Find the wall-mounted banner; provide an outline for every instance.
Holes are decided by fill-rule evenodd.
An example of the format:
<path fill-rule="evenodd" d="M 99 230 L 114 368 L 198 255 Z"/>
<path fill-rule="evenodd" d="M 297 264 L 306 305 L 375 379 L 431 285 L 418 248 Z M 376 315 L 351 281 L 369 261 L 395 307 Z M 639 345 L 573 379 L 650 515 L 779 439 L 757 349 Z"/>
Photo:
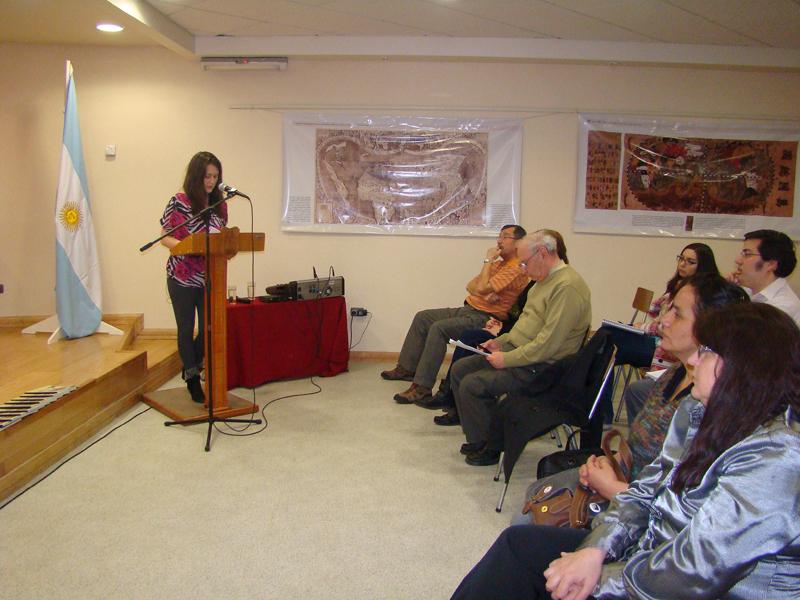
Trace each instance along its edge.
<path fill-rule="evenodd" d="M 519 222 L 519 196 L 522 138 L 522 120 L 514 119 L 347 115 L 343 114 L 289 113 L 284 116 L 284 173 L 282 230 L 315 232 L 432 235 L 495 235 L 502 225 Z"/>
<path fill-rule="evenodd" d="M 797 204 L 798 175 L 797 160 L 800 123 L 754 122 L 688 119 L 677 120 L 584 114 L 580 117 L 579 162 L 574 231 L 587 232 L 685 237 L 742 238 L 743 232 L 763 228 L 781 230 L 794 239 L 800 239 L 800 211 Z"/>

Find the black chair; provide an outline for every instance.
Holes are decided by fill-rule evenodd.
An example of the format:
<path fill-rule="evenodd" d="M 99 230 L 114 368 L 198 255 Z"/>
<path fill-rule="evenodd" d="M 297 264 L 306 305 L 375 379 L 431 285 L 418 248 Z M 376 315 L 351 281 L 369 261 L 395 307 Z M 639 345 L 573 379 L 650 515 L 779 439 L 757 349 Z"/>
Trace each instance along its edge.
<path fill-rule="evenodd" d="M 494 480 L 499 480 L 500 474 L 505 472 L 505 484 L 496 508 L 500 513 L 515 464 L 529 441 L 563 426 L 581 428 L 580 442 L 581 448 L 591 448 L 599 446 L 602 438 L 603 414 L 597 410 L 603 390 L 609 381 L 613 368 L 616 349 L 608 334 L 604 332 L 597 332 L 579 352 L 556 363 L 550 367 L 558 373 L 557 381 L 547 390 L 533 395 L 510 394 L 500 403 L 503 437 L 503 451 L 500 458 L 500 466 Z"/>

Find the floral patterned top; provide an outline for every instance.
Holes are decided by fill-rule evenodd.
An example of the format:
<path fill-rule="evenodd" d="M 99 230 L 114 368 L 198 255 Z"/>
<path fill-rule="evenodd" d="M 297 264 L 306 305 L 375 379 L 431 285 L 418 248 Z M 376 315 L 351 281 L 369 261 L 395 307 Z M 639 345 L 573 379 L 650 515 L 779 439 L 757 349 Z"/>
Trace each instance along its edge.
<path fill-rule="evenodd" d="M 189 255 L 177 256 L 169 255 L 166 266 L 167 275 L 180 285 L 187 287 L 203 287 L 205 283 L 205 257 L 201 255 Z M 193 216 L 190 201 L 186 194 L 179 192 L 170 199 L 160 220 L 161 228 L 170 229 L 181 224 Z M 171 234 L 175 238 L 181 240 L 192 234 L 204 232 L 205 228 L 205 221 L 201 218 L 178 229 Z M 218 231 L 227 224 L 227 204 L 222 204 L 222 217 L 212 210 L 210 220 L 211 232 Z"/>

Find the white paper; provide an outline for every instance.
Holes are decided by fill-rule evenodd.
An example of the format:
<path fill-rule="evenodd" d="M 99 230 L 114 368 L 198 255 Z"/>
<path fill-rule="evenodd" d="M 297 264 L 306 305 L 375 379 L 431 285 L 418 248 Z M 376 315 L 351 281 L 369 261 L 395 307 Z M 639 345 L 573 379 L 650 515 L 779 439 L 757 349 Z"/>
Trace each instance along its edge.
<path fill-rule="evenodd" d="M 453 345 L 460 348 L 470 351 L 474 353 L 486 356 L 490 356 L 490 353 L 476 347 L 470 346 L 458 340 L 450 339 L 449 344 Z"/>

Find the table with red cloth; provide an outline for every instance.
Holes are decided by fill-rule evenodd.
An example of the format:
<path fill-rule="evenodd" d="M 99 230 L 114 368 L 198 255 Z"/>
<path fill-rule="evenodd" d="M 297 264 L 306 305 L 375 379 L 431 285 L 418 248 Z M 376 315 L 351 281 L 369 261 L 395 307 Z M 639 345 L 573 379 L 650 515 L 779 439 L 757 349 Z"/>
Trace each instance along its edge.
<path fill-rule="evenodd" d="M 265 303 L 257 299 L 249 304 L 227 304 L 227 368 L 228 388 L 243 387 L 253 388 L 270 381 L 307 377 L 312 375 L 331 376 L 348 370 L 349 352 L 345 297 Z"/>

